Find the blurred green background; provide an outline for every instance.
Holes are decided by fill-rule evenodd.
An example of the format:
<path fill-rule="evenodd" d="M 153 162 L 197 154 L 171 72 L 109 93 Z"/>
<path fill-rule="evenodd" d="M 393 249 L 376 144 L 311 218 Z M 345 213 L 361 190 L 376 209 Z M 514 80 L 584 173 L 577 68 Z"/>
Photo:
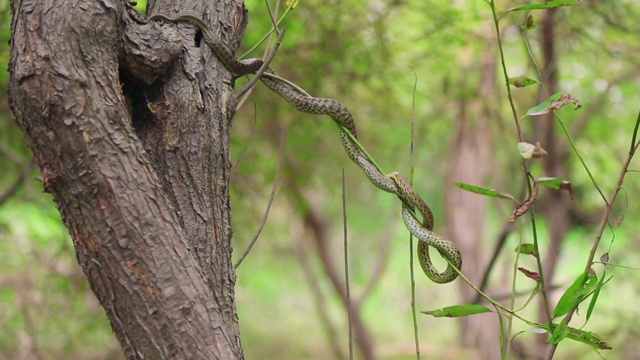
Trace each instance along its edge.
<path fill-rule="evenodd" d="M 380 359 L 414 359 L 407 237 L 396 200 L 376 190 L 346 157 L 331 119 L 301 114 L 259 84 L 235 118 L 232 131 L 232 201 L 235 259 L 241 255 L 260 225 L 277 171 L 281 138 L 287 132 L 277 193 L 266 225 L 255 247 L 237 272 L 237 302 L 243 345 L 248 359 L 322 359 L 344 357 L 347 352 L 347 316 L 331 276 L 343 277 L 342 232 L 342 170 L 346 173 L 351 288 L 355 298 L 363 299 L 358 313 Z M 272 68 L 317 96 L 341 99 L 356 117 L 360 139 L 384 170 L 410 174 L 411 119 L 415 117 L 415 186 L 434 210 L 438 229 L 443 227 L 444 193 L 454 188 L 445 175 L 455 133 L 456 106 L 462 101 L 492 106 L 496 117 L 490 123 L 494 150 L 485 162 L 492 169 L 489 183 L 475 184 L 517 194 L 523 178 L 515 145 L 518 140 L 508 106 L 501 71 L 496 72 L 497 96 L 489 97 L 480 90 L 482 56 L 498 58 L 497 47 L 486 45 L 496 39 L 489 6 L 483 1 L 357 0 L 329 1 L 303 0 L 280 25 L 288 30 Z M 14 122 L 6 100 L 0 101 L 0 310 L 0 359 L 122 359 L 122 354 L 105 317 L 76 262 L 73 246 L 50 196 L 43 192 L 31 154 Z M 589 119 L 572 137 L 603 191 L 610 195 L 629 147 L 635 117 L 639 109 L 640 27 L 635 21 L 640 13 L 640 5 L 633 0 L 610 2 L 582 1 L 578 6 L 559 9 L 556 15 L 558 69 L 561 89 L 582 101 L 582 110 L 560 109 L 562 120 L 569 124 L 588 113 Z M 626 266 L 609 269 L 614 278 L 603 291 L 588 328 L 606 339 L 615 349 L 601 354 L 605 359 L 637 359 L 640 314 L 636 307 L 640 284 L 637 279 L 639 217 L 637 164 L 634 160 L 612 218 L 625 217 L 622 226 L 604 232 L 602 253 L 610 247 L 611 262 Z M 560 287 L 554 301 L 583 269 L 604 204 L 575 156 L 571 153 L 568 170 L 576 195 L 572 203 L 586 218 L 575 222 L 565 239 L 554 282 Z M 423 359 L 477 359 L 476 349 L 459 345 L 459 321 L 418 316 Z M 526 13 L 510 13 L 500 21 L 509 74 L 537 77 L 518 26 L 525 20 Z M 419 310 L 435 309 L 460 302 L 461 282 L 440 286 L 430 283 L 416 266 L 417 305 Z M 478 237 L 487 258 L 513 206 L 491 199 L 490 211 L 479 215 L 487 225 Z M 250 21 L 240 54 L 261 39 L 271 26 L 263 1 L 247 0 Z M 9 2 L 2 2 L 0 13 L 0 85 L 6 97 L 10 28 Z M 517 238 L 510 238 L 506 254 L 499 261 L 491 284 L 510 284 Z M 581 343 L 562 342 L 555 358 L 599 359 L 600 355 Z M 536 104 L 536 86 L 514 90 L 514 100 L 520 114 Z M 527 34 L 534 56 L 539 56 L 538 29 Z M 529 223 L 520 220 L 517 235 L 530 242 Z M 534 335 L 526 332 L 516 337 L 525 346 L 532 346 Z M 522 119 L 526 134 L 535 132 L 531 118 Z M 499 1 L 498 11 L 519 5 L 516 1 Z M 530 305 L 523 314 L 536 320 L 536 308 Z M 510 336 L 529 328 L 516 322 Z M 539 218 L 539 233 L 544 234 L 548 219 Z M 521 259 L 521 266 L 536 269 L 531 259 Z M 545 176 L 539 165 L 532 163 L 535 175 Z M 533 283 L 522 281 L 518 288 L 530 289 Z"/>

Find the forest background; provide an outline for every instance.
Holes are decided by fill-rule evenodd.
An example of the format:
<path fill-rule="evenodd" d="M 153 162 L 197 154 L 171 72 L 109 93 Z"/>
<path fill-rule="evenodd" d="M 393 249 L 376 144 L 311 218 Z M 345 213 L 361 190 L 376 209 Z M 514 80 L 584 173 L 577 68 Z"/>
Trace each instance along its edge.
<path fill-rule="evenodd" d="M 288 31 L 272 66 L 314 95 L 339 99 L 354 113 L 361 140 L 384 170 L 413 173 L 414 185 L 434 210 L 437 231 L 457 241 L 465 259 L 463 271 L 479 284 L 501 236 L 507 241 L 491 272 L 487 293 L 497 298 L 534 287 L 521 275 L 515 291 L 511 288 L 517 244 L 531 241 L 531 223 L 523 218 L 510 227 L 508 219 L 515 206 L 511 202 L 469 194 L 453 185 L 456 180 L 525 197 L 522 158 L 517 149 L 518 135 L 511 115 L 490 6 L 484 1 L 345 1 L 302 1 L 280 25 Z M 358 303 L 355 315 L 376 357 L 388 359 L 415 358 L 411 309 L 408 238 L 393 197 L 376 190 L 349 161 L 339 143 L 337 132 L 330 119 L 300 114 L 260 85 L 232 121 L 232 198 L 235 259 L 241 255 L 263 220 L 277 173 L 278 188 L 258 243 L 238 270 L 235 291 L 246 358 L 326 359 L 346 356 L 347 321 L 342 292 L 342 173 L 345 169 L 348 214 L 351 288 Z M 500 19 L 501 39 L 509 76 L 522 75 L 543 81 L 537 69 L 553 68 L 557 91 L 570 94 L 583 105 L 579 110 L 570 105 L 557 111 L 585 165 L 569 147 L 569 139 L 557 126 L 551 138 L 544 137 L 552 118 L 524 117 L 521 121 L 527 143 L 553 139 L 541 144 L 557 162 L 551 166 L 543 160 L 528 161 L 534 176 L 560 177 L 572 184 L 573 194 L 541 188 L 537 226 L 544 261 L 553 264 L 545 274 L 553 305 L 583 269 L 605 206 L 587 170 L 607 196 L 613 190 L 630 144 L 639 103 L 640 26 L 636 22 L 640 7 L 634 0 L 614 2 L 582 1 L 576 6 L 533 13 L 536 20 L 550 18 L 553 28 L 553 63 L 545 64 L 543 36 L 548 22 L 524 33 L 519 27 L 526 19 L 527 12 L 511 12 Z M 1 101 L 0 121 L 0 358 L 121 359 L 121 350 L 75 259 L 73 245 L 50 196 L 43 193 L 37 167 L 5 100 Z M 640 205 L 634 201 L 640 191 L 635 171 L 629 172 L 611 217 L 616 226 L 606 229 L 598 255 L 609 253 L 613 278 L 600 293 L 596 312 L 584 329 L 605 337 L 613 349 L 601 355 L 609 359 L 630 358 L 640 350 L 637 325 L 640 315 L 635 305 L 640 290 L 636 272 Z M 419 336 L 423 357 L 437 359 L 471 358 L 478 353 L 477 334 L 462 331 L 470 325 L 451 319 L 438 319 L 418 314 Z M 468 286 L 462 281 L 440 286 L 429 282 L 416 266 L 416 302 L 419 311 L 470 301 Z M 239 55 L 261 39 L 271 25 L 263 1 L 247 0 L 251 20 Z M 512 88 L 514 103 L 521 115 L 547 98 L 538 84 L 523 88 Z M 10 19 L 8 0 L 0 8 L 0 60 L 5 70 L 9 55 Z M 601 358 L 592 348 L 577 342 L 560 345 L 556 358 Z M 516 338 L 513 354 L 525 354 L 538 335 L 527 331 Z M 499 347 L 498 330 L 486 332 L 481 342 Z M 559 198 L 565 206 L 564 216 L 552 211 L 548 204 Z M 502 0 L 496 4 L 500 13 L 521 3 Z M 550 246 L 558 222 L 565 227 L 556 246 Z M 535 259 L 522 257 L 518 265 L 535 271 Z M 1 95 L 5 96 L 9 73 L 0 71 Z M 534 319 L 539 314 L 533 303 L 524 312 Z M 516 322 L 511 335 L 531 328 Z M 286 132 L 284 151 L 279 149 Z"/>

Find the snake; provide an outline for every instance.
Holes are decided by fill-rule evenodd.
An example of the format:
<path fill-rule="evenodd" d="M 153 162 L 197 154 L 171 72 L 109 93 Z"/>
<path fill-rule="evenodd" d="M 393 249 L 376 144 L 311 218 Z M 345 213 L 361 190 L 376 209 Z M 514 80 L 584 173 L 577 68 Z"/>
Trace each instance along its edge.
<path fill-rule="evenodd" d="M 386 192 L 396 195 L 402 201 L 402 215 L 403 221 L 409 232 L 419 240 L 417 247 L 418 260 L 425 275 L 434 282 L 439 284 L 451 282 L 457 278 L 462 265 L 462 256 L 454 243 L 439 236 L 433 231 L 434 217 L 429 207 L 408 182 L 397 171 L 385 175 L 371 162 L 358 142 L 354 119 L 347 107 L 338 100 L 311 96 L 295 84 L 277 75 L 269 66 L 259 80 L 299 111 L 310 114 L 330 116 L 339 127 L 340 139 L 348 157 L 358 166 L 373 185 Z M 248 59 L 239 61 L 229 49 L 215 38 L 209 27 L 198 17 L 187 14 L 171 17 L 161 14 L 155 14 L 146 19 L 146 23 L 159 20 L 171 23 L 188 23 L 196 27 L 202 34 L 202 38 L 225 67 L 237 77 L 257 72 L 264 64 L 263 59 Z M 434 266 L 430 258 L 429 247 L 435 248 L 447 261 L 447 267 L 442 273 Z M 423 221 L 415 219 L 418 212 Z"/>

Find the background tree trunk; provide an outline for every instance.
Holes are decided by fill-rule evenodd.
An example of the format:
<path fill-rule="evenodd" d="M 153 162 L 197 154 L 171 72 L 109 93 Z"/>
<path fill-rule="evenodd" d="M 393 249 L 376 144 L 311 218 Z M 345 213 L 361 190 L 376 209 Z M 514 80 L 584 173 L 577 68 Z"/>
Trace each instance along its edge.
<path fill-rule="evenodd" d="M 491 133 L 490 122 L 495 116 L 493 96 L 496 92 L 496 61 L 493 40 L 487 39 L 483 48 L 480 63 L 474 63 L 473 67 L 479 67 L 480 77 L 478 84 L 468 84 L 469 73 L 474 70 L 467 68 L 459 88 L 463 90 L 477 85 L 477 92 L 485 97 L 474 97 L 472 101 L 458 96 L 457 111 L 455 122 L 455 134 L 450 147 L 450 153 L 447 163 L 447 187 L 456 182 L 462 182 L 472 184 L 486 184 L 492 169 L 490 162 L 494 141 Z M 462 270 L 472 282 L 478 284 L 486 267 L 483 248 L 488 198 L 460 189 L 452 187 L 445 191 L 446 225 L 446 236 L 457 244 L 464 258 Z M 498 322 L 493 314 L 481 314 L 460 319 L 463 345 L 476 347 L 481 359 L 500 359 L 500 349 L 495 341 L 496 333 L 500 330 Z M 474 296 L 474 290 L 463 285 L 460 289 L 461 303 L 467 302 Z"/>
<path fill-rule="evenodd" d="M 234 296 L 235 272 L 231 262 L 231 238 L 229 192 L 229 125 L 235 109 L 228 107 L 232 94 L 232 77 L 188 25 L 154 24 L 144 25 L 134 21 L 124 2 L 28 1 L 12 1 L 13 14 L 9 93 L 12 110 L 40 166 L 45 191 L 51 193 L 72 236 L 78 261 L 103 307 L 127 358 L 218 359 L 242 358 Z M 150 13 L 189 13 L 203 18 L 225 42 L 238 43 L 246 23 L 243 3 L 228 0 L 212 3 L 159 1 L 151 4 Z"/>

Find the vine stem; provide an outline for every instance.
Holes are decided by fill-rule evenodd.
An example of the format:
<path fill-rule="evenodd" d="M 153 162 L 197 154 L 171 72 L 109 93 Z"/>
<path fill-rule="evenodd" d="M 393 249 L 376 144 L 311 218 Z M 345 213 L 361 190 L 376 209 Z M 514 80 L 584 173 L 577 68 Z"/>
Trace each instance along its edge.
<path fill-rule="evenodd" d="M 414 261 L 413 242 L 413 234 L 409 233 L 410 272 L 411 290 L 411 300 L 412 316 L 414 331 L 414 338 L 416 353 L 416 359 L 420 360 L 421 356 L 420 349 L 418 324 L 417 321 L 417 317 L 415 283 Z M 410 67 L 414 75 L 414 83 L 412 95 L 412 106 L 410 146 L 410 185 L 413 186 L 414 172 L 415 168 L 414 163 L 414 139 L 415 117 L 415 97 L 417 85 L 417 75 L 414 70 Z M 413 214 L 414 218 L 415 214 Z"/>

